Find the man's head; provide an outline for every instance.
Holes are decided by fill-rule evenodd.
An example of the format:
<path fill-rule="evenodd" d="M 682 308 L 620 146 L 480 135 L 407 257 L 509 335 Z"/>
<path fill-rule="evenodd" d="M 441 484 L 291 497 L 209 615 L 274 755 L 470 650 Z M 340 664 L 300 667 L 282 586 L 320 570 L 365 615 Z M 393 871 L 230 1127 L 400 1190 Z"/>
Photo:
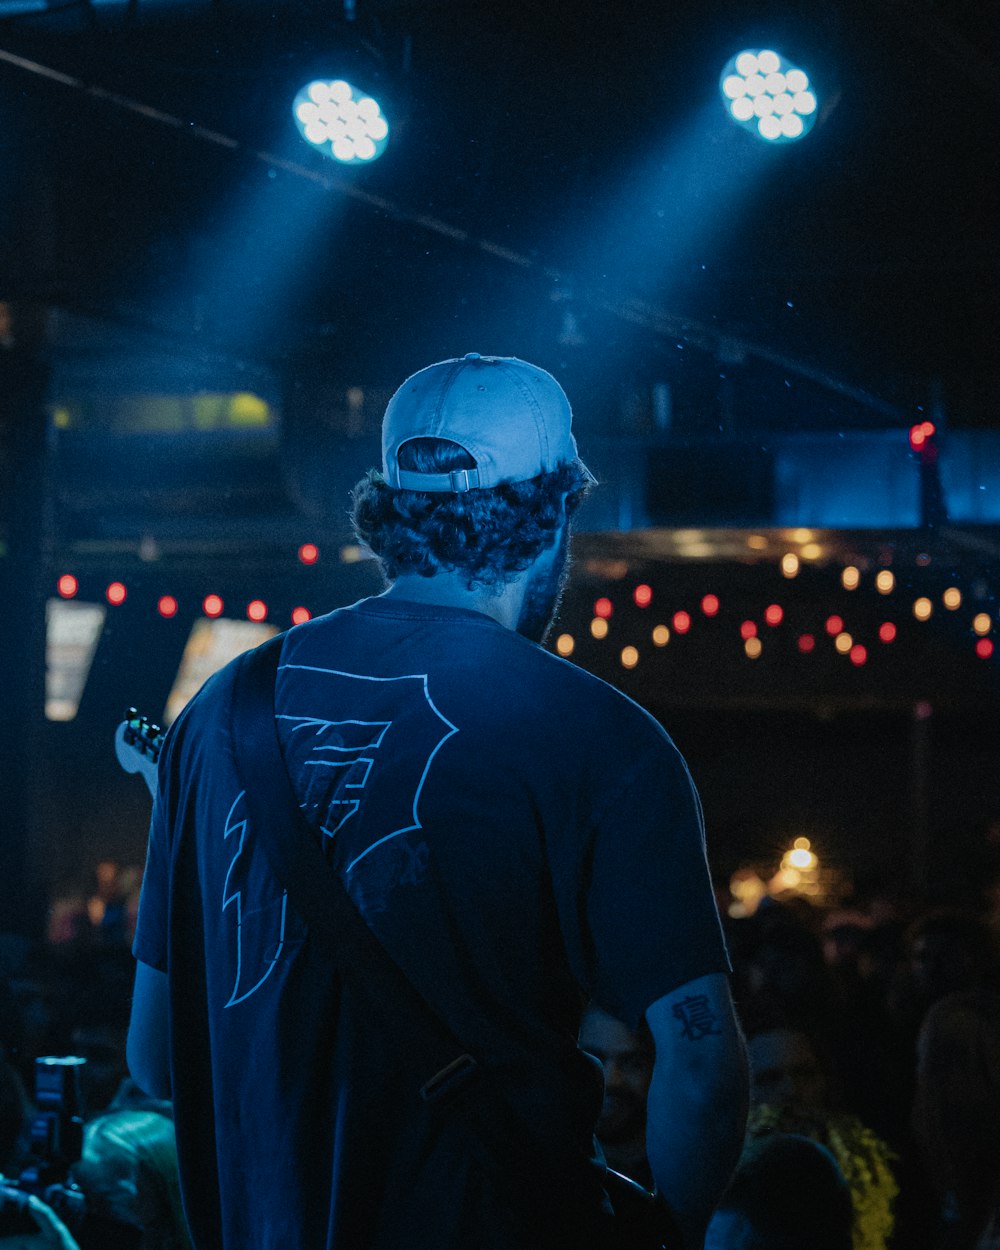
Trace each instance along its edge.
<path fill-rule="evenodd" d="M 627 1026 L 591 1004 L 584 1014 L 578 1040 L 581 1048 L 601 1061 L 604 1070 L 605 1090 L 600 1118 L 596 1127 L 596 1134 L 604 1147 L 635 1142 L 645 1144 L 646 1107 L 655 1054 L 652 1038 L 647 1029 L 635 1034 Z"/>
<path fill-rule="evenodd" d="M 499 591 L 510 581 L 531 571 L 522 632 L 539 638 L 555 609 L 565 572 L 565 524 L 594 480 L 579 458 L 571 429 L 571 410 L 563 390 L 549 373 L 516 358 L 484 357 L 474 354 L 432 365 L 407 379 L 390 400 L 383 422 L 383 472 L 371 471 L 355 489 L 353 521 L 358 538 L 374 552 L 390 582 L 405 574 L 432 577 L 443 572 L 459 576 L 467 587 Z"/>

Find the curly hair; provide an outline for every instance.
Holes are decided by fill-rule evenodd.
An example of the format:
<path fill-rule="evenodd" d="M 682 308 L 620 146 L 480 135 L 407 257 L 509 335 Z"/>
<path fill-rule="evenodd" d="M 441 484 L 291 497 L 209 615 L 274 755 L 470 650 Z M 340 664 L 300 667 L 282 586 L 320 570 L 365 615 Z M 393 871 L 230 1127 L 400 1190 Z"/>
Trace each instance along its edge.
<path fill-rule="evenodd" d="M 590 490 L 592 479 L 578 458 L 525 482 L 507 483 L 457 494 L 393 490 L 376 470 L 370 470 L 352 491 L 352 524 L 357 538 L 376 556 L 388 581 L 406 573 L 429 577 L 444 571 L 462 573 L 469 588 L 481 586 L 497 590 L 529 566 L 555 540 L 565 517 L 571 516 Z M 399 467 L 419 472 L 443 473 L 477 466 L 470 456 L 459 444 L 441 438 L 412 439 L 400 449 Z"/>

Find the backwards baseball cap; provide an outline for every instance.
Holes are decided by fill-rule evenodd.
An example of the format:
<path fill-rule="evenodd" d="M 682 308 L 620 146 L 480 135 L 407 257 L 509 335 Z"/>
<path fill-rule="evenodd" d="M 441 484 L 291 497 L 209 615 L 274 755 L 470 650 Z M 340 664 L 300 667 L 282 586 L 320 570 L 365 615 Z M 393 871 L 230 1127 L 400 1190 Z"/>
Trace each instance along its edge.
<path fill-rule="evenodd" d="M 435 493 L 463 493 L 473 489 L 494 487 L 503 482 L 524 482 L 578 457 L 577 445 L 571 431 L 572 408 L 561 386 L 551 374 L 518 358 L 469 355 L 436 363 L 412 375 L 397 390 L 388 404 L 382 426 L 383 477 L 392 488 Z M 461 446 L 474 459 L 476 467 L 444 473 L 423 473 L 399 468 L 399 450 L 410 440 L 427 437 L 448 440 Z"/>

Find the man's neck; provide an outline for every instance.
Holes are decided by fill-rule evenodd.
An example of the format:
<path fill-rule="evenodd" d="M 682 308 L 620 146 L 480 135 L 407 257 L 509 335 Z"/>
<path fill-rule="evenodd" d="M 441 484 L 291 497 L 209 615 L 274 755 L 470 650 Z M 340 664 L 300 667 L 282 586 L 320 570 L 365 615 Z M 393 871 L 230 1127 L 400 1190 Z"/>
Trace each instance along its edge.
<path fill-rule="evenodd" d="M 523 596 L 523 590 L 518 580 L 508 583 L 497 592 L 489 588 L 477 587 L 470 589 L 462 578 L 449 573 L 439 573 L 429 577 L 410 574 L 399 576 L 384 593 L 382 598 L 407 600 L 446 607 L 454 607 L 483 613 L 509 629 L 516 629 Z"/>

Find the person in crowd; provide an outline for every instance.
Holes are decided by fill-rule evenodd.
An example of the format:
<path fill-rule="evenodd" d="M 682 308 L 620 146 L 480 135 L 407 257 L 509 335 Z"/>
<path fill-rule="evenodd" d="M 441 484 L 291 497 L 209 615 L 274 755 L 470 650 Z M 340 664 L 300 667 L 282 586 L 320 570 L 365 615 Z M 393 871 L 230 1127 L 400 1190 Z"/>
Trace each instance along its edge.
<path fill-rule="evenodd" d="M 174 1126 L 170 1118 L 153 1111 L 131 1109 L 108 1112 L 91 1120 L 85 1125 L 82 1158 L 73 1167 L 73 1178 L 85 1194 L 89 1213 L 141 1229 L 140 1250 L 192 1250 L 182 1206 Z"/>
<path fill-rule="evenodd" d="M 929 1010 L 920 1029 L 917 1046 L 916 1091 L 913 1113 L 914 1128 L 927 1174 L 940 1208 L 935 1250 L 998 1250 L 1000 1246 L 1000 993 L 986 989 L 970 989 L 943 996 Z"/>
<path fill-rule="evenodd" d="M 893 1155 L 887 1144 L 860 1119 L 843 1108 L 841 1086 L 835 1066 L 820 1037 L 796 1022 L 773 1003 L 760 1000 L 741 1012 L 750 1057 L 752 1105 L 747 1134 L 753 1139 L 777 1132 L 801 1134 L 830 1149 L 847 1182 L 854 1212 L 854 1250 L 884 1250 L 894 1227 L 894 1205 L 899 1189 L 892 1165 Z"/>
<path fill-rule="evenodd" d="M 234 695 L 254 661 L 241 657 L 210 679 L 173 725 L 162 753 L 134 950 L 138 961 L 129 1048 L 132 1074 L 151 1095 L 173 1095 L 185 1208 L 198 1250 L 419 1245 L 422 1250 L 583 1250 L 618 1242 L 592 1140 L 601 1101 L 600 1070 L 576 1046 L 583 1004 L 591 999 L 634 1031 L 646 1020 L 655 1045 L 647 1127 L 650 1170 L 689 1247 L 697 1246 L 740 1153 L 746 1117 L 746 1059 L 729 988 L 729 965 L 707 865 L 701 808 L 685 762 L 659 723 L 619 692 L 543 648 L 567 573 L 569 520 L 593 480 L 578 456 L 567 397 L 551 374 L 519 359 L 471 354 L 424 368 L 396 390 L 383 419 L 383 472 L 372 471 L 355 489 L 354 530 L 383 566 L 387 591 L 294 628 L 283 637 L 273 698 L 282 777 L 295 792 L 281 821 L 304 854 L 322 848 L 327 889 L 342 888 L 399 970 L 459 1039 L 458 1065 L 419 1071 L 419 1038 L 378 1021 L 390 1002 L 311 931 L 248 814 Z M 313 829 L 296 826 L 296 804 Z"/>
<path fill-rule="evenodd" d="M 648 1026 L 643 1021 L 635 1032 L 591 1003 L 584 1015 L 579 1036 L 580 1048 L 601 1061 L 604 1075 L 604 1095 L 601 1112 L 595 1131 L 605 1156 L 608 1166 L 649 1189 L 654 1183 L 647 1156 L 646 1137 L 647 1102 L 655 1057 L 655 1048 Z"/>
<path fill-rule="evenodd" d="M 853 1213 L 849 1189 L 837 1161 L 828 1149 L 805 1136 L 787 1133 L 774 1133 L 748 1143 L 734 1177 L 711 1220 L 705 1241 L 705 1250 L 852 1250 Z"/>

